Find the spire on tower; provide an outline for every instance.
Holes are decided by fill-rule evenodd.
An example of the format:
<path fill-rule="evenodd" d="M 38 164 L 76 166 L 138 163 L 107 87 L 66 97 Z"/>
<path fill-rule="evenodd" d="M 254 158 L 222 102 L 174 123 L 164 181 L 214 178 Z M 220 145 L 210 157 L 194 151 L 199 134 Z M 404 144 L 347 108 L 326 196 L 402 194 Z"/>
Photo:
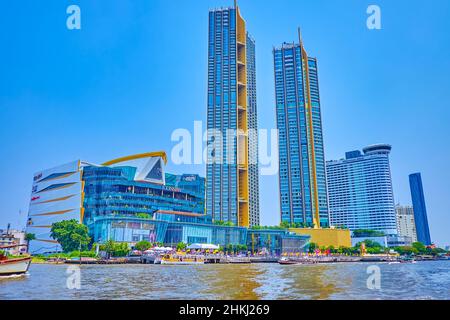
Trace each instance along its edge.
<path fill-rule="evenodd" d="M 304 47 L 303 46 L 302 37 L 301 31 L 301 29 L 299 26 L 298 28 L 298 32 L 299 42 L 300 46 Z"/>

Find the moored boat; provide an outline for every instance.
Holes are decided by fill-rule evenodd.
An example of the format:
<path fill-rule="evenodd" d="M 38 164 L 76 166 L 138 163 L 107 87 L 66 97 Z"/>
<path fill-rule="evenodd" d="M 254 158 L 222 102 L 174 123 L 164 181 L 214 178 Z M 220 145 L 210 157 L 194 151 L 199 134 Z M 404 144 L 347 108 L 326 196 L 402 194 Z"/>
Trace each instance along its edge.
<path fill-rule="evenodd" d="M 5 276 L 18 275 L 23 274 L 27 272 L 31 263 L 31 257 L 27 256 L 18 258 L 9 258 L 0 251 L 0 277 Z M 8 248 L 17 247 L 14 245 L 6 246 L 0 247 L 0 250 Z"/>
<path fill-rule="evenodd" d="M 402 257 L 398 259 L 399 263 L 416 263 L 415 259 L 412 257 Z"/>
<path fill-rule="evenodd" d="M 279 260 L 278 261 L 279 264 L 283 265 L 287 265 L 300 264 L 300 261 L 292 260 L 288 258 L 287 258 L 284 257 Z"/>
<path fill-rule="evenodd" d="M 167 254 L 162 257 L 160 262 L 161 264 L 170 265 L 191 265 L 204 264 L 205 262 L 203 257 L 199 256 L 178 255 L 171 255 Z"/>

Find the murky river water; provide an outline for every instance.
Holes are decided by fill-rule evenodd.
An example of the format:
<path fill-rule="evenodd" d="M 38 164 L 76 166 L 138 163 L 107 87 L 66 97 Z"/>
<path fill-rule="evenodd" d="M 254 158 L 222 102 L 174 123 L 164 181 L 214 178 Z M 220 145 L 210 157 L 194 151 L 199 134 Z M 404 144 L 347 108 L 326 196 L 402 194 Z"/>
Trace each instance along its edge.
<path fill-rule="evenodd" d="M 437 261 L 433 262 L 420 262 L 415 264 L 359 263 L 326 264 L 320 265 L 292 265 L 264 264 L 230 265 L 175 266 L 155 265 L 81 265 L 81 289 L 68 289 L 67 282 L 71 274 L 67 273 L 68 265 L 32 265 L 28 275 L 17 278 L 0 279 L 0 299 L 222 299 L 443 299 L 450 300 L 450 261 Z M 381 289 L 368 289 L 367 282 L 368 277 L 367 268 L 372 265 L 379 266 L 381 273 Z"/>

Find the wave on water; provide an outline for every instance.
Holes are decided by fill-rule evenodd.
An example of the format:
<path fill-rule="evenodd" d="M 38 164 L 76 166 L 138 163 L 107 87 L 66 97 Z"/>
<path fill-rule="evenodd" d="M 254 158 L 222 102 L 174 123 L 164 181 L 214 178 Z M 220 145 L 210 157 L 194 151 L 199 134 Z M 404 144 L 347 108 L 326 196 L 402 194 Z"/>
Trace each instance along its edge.
<path fill-rule="evenodd" d="M 29 273 L 27 272 L 22 274 L 6 275 L 4 276 L 0 275 L 0 280 L 16 279 L 17 278 L 28 277 L 29 275 Z"/>

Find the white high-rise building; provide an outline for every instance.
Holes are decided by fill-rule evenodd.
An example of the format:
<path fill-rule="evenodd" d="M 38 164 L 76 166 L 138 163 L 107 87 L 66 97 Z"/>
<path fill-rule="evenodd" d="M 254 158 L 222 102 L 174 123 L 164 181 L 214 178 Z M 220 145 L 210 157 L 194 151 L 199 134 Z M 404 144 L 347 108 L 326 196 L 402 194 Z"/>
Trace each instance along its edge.
<path fill-rule="evenodd" d="M 344 226 L 353 231 L 359 229 L 369 229 L 383 232 L 387 235 L 397 235 L 395 207 L 390 168 L 389 157 L 391 146 L 386 144 L 378 144 L 363 148 L 363 155 L 359 150 L 347 152 L 345 159 L 327 162 L 327 172 L 331 225 L 338 226 Z"/>
<path fill-rule="evenodd" d="M 403 236 L 410 237 L 413 242 L 417 242 L 417 236 L 415 224 L 414 213 L 412 206 L 406 206 L 396 205 L 396 218 L 398 234 L 399 236 Z"/>

